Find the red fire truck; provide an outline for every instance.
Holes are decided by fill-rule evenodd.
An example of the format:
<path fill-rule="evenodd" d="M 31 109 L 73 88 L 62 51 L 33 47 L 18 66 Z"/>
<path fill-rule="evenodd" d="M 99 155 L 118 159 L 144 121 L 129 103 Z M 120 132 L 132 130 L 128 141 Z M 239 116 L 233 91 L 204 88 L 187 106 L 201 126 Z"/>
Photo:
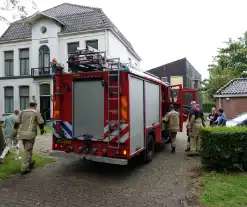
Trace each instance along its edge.
<path fill-rule="evenodd" d="M 53 59 L 52 66 L 54 78 L 53 113 L 54 120 L 53 125 L 54 130 L 53 135 L 53 150 L 79 154 L 85 159 L 100 162 L 122 165 L 126 165 L 130 159 L 136 156 L 142 156 L 144 162 L 148 163 L 152 160 L 155 150 L 155 145 L 162 144 L 167 137 L 161 137 L 166 128 L 162 124 L 162 117 L 167 112 L 169 104 L 173 104 L 180 113 L 180 129 L 182 132 L 183 118 L 183 114 L 182 85 L 170 86 L 152 75 L 130 67 L 126 64 L 121 64 L 120 58 L 110 59 L 105 56 L 105 53 L 97 52 L 86 49 L 84 50 L 78 50 L 75 54 L 71 54 L 69 58 L 68 64 L 71 71 L 66 73 L 63 67 Z"/>

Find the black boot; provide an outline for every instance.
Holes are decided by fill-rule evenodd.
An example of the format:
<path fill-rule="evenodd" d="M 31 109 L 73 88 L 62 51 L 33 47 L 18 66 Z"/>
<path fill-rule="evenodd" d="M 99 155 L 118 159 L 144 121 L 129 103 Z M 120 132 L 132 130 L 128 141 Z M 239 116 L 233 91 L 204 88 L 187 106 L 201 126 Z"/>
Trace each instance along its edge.
<path fill-rule="evenodd" d="M 172 149 L 171 153 L 175 153 L 175 147 L 172 147 Z"/>
<path fill-rule="evenodd" d="M 30 163 L 29 167 L 30 169 L 34 169 L 33 168 L 36 162 L 34 160 Z"/>
<path fill-rule="evenodd" d="M 22 170 L 20 174 L 23 175 L 27 174 L 31 172 L 31 169 L 29 168 L 25 170 Z"/>

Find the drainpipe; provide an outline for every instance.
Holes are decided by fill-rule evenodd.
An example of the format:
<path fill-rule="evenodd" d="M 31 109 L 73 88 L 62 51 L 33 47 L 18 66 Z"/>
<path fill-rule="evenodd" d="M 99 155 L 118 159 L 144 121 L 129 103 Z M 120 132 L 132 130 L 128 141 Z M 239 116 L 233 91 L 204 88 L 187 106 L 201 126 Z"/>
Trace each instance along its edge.
<path fill-rule="evenodd" d="M 106 28 L 105 31 L 105 48 L 106 56 L 110 55 L 109 54 L 108 48 L 109 50 L 109 45 L 108 45 L 109 43 L 109 39 L 108 34 Z"/>
<path fill-rule="evenodd" d="M 221 98 L 219 96 L 219 108 L 221 108 Z"/>

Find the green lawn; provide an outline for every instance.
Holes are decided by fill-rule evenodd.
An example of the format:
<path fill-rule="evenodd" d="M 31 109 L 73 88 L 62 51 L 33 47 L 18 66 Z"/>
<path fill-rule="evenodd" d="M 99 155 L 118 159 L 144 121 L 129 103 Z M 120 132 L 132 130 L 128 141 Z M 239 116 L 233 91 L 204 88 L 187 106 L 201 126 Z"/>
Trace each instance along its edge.
<path fill-rule="evenodd" d="M 21 168 L 21 164 L 22 160 L 14 160 L 14 154 L 12 151 L 11 154 L 4 159 L 4 164 L 0 165 L 0 180 L 3 179 L 7 178 L 8 176 L 13 174 L 20 173 Z M 34 160 L 36 161 L 35 168 L 39 168 L 44 166 L 46 164 L 50 163 L 55 162 L 55 159 L 52 158 L 47 156 L 41 156 L 37 154 L 34 154 L 33 157 Z M 21 157 L 23 157 L 22 153 L 21 152 Z"/>
<path fill-rule="evenodd" d="M 206 207 L 243 207 L 247 206 L 247 174 L 245 173 L 226 174 L 210 173 L 205 173 L 201 184 L 202 192 L 201 190 L 201 195 L 200 199 L 202 204 Z"/>

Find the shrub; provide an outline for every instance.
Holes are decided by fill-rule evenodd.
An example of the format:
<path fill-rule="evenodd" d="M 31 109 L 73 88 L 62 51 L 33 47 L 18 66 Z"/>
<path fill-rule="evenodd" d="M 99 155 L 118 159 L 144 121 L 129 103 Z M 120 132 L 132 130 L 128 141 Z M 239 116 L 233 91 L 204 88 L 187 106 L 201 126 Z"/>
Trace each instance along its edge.
<path fill-rule="evenodd" d="M 237 168 L 241 170 L 247 170 L 247 127 L 204 127 L 200 129 L 201 143 L 201 160 L 203 165 L 210 168 L 217 169 L 235 169 Z"/>
<path fill-rule="evenodd" d="M 206 113 L 211 113 L 211 111 L 213 107 L 216 107 L 216 104 L 214 103 L 203 103 L 203 111 Z"/>

